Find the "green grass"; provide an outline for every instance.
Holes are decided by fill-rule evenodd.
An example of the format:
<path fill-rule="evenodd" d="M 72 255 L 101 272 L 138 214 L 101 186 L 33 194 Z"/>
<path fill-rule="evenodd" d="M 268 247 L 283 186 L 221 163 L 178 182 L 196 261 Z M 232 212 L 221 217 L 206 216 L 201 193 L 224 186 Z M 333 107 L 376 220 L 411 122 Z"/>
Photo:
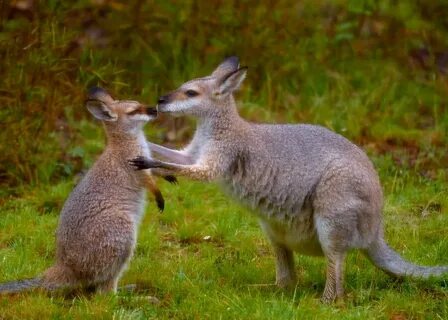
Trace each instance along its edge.
<path fill-rule="evenodd" d="M 2 318 L 108 318 L 131 319 L 155 318 L 266 319 L 279 318 L 316 319 L 338 317 L 345 319 L 372 318 L 384 319 L 398 314 L 410 319 L 437 318 L 444 319 L 448 317 L 448 282 L 444 280 L 417 281 L 413 280 L 395 281 L 374 267 L 360 252 L 354 251 L 348 256 L 346 275 L 346 299 L 342 305 L 328 306 L 320 304 L 319 297 L 323 290 L 325 264 L 323 259 L 296 255 L 299 282 L 294 291 L 284 291 L 272 286 L 275 279 L 273 255 L 267 241 L 261 233 L 256 220 L 251 214 L 230 200 L 214 185 L 189 182 L 181 179 L 179 186 L 163 185 L 163 191 L 168 203 L 165 213 L 158 214 L 154 203 L 150 202 L 140 230 L 138 245 L 133 259 L 120 284 L 138 284 L 138 292 L 104 296 L 67 298 L 36 292 L 9 297 L 0 297 L 0 313 Z M 408 259 L 423 264 L 447 264 L 448 239 L 446 235 L 448 222 L 446 188 L 443 184 L 418 180 L 407 171 L 388 176 L 388 160 L 381 158 L 376 163 L 387 163 L 380 168 L 388 194 L 385 209 L 385 219 L 388 241 Z M 0 224 L 1 262 L 0 281 L 35 276 L 53 262 L 54 240 L 53 233 L 57 224 L 58 212 L 65 195 L 71 190 L 72 182 L 60 182 L 8 202 L 2 209 Z M 150 304 L 150 297 L 156 297 L 159 302 Z"/>
<path fill-rule="evenodd" d="M 309 122 L 323 125 L 347 137 L 363 147 L 372 159 L 380 174 L 386 199 L 384 213 L 388 242 L 409 260 L 422 264 L 448 264 L 448 149 L 448 122 L 447 77 L 438 59 L 448 52 L 446 4 L 418 1 L 327 1 L 319 0 L 262 2 L 258 1 L 153 1 L 105 2 L 102 6 L 82 0 L 75 2 L 41 1 L 31 10 L 22 10 L 5 3 L 0 4 L 0 177 L 0 282 L 35 276 L 52 264 L 54 257 L 54 235 L 61 206 L 82 172 L 90 167 L 104 145 L 104 131 L 87 113 L 83 105 L 86 87 L 102 85 L 119 97 L 153 103 L 158 95 L 173 89 L 188 79 L 208 74 L 223 57 L 236 53 L 249 68 L 248 78 L 237 98 L 241 114 L 250 121 L 285 123 Z M 296 256 L 299 282 L 295 290 L 283 291 L 272 286 L 275 276 L 273 254 L 253 215 L 227 197 L 213 184 L 194 183 L 181 178 L 179 187 L 160 183 L 167 202 L 166 211 L 159 215 L 153 202 L 149 203 L 134 257 L 120 284 L 138 283 L 136 293 L 87 297 L 50 296 L 42 292 L 0 297 L 0 319 L 58 318 L 171 319 L 235 319 L 335 319 L 448 319 L 448 279 L 395 281 L 375 268 L 360 252 L 351 252 L 347 259 L 345 303 L 331 306 L 320 305 L 319 298 L 323 290 L 325 263 L 322 259 Z M 190 138 L 195 125 L 192 120 L 163 117 L 147 128 L 148 140 L 179 146 Z"/>

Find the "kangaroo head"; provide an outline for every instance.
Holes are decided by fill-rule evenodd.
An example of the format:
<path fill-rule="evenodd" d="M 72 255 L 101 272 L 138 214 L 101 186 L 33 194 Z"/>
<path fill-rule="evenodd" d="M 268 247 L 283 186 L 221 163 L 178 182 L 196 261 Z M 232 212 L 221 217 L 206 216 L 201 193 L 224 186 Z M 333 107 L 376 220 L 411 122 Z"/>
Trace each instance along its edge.
<path fill-rule="evenodd" d="M 231 57 L 226 59 L 214 70 L 212 74 L 206 77 L 191 80 L 181 85 L 178 89 L 160 97 L 158 101 L 158 108 L 159 112 L 175 114 L 186 114 L 203 117 L 213 114 L 221 108 L 225 108 L 229 104 L 227 103 L 232 97 L 232 93 L 239 88 L 246 75 L 247 67 L 240 67 L 238 57 Z"/>
<path fill-rule="evenodd" d="M 123 133 L 132 134 L 142 129 L 145 123 L 156 118 L 157 114 L 157 109 L 154 107 L 147 107 L 136 101 L 126 100 L 115 100 L 102 88 L 95 87 L 89 90 L 86 106 L 90 113 L 97 119 L 102 121 L 105 125 L 107 131 L 111 133 Z"/>

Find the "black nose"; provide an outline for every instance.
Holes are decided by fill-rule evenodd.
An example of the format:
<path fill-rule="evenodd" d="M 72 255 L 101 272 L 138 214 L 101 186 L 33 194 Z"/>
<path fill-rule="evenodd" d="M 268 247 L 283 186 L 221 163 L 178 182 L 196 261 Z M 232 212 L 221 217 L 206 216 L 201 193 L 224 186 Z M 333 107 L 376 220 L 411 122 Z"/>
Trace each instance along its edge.
<path fill-rule="evenodd" d="M 154 107 L 148 107 L 146 110 L 147 114 L 151 116 L 157 116 L 157 112 L 158 113 L 156 108 Z"/>
<path fill-rule="evenodd" d="M 161 96 L 160 98 L 159 96 L 158 103 L 159 104 L 163 104 L 168 102 L 168 97 L 166 96 Z"/>

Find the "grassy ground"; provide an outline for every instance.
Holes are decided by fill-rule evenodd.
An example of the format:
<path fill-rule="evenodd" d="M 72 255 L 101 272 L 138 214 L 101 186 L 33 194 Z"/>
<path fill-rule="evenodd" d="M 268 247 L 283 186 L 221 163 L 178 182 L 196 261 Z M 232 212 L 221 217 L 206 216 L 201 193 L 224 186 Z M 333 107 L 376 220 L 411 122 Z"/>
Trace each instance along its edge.
<path fill-rule="evenodd" d="M 207 74 L 224 56 L 237 53 L 250 68 L 248 79 L 239 97 L 241 113 L 249 120 L 272 122 L 309 122 L 324 125 L 350 138 L 366 150 L 380 173 L 386 197 L 384 213 L 388 242 L 408 259 L 423 264 L 448 264 L 448 168 L 447 62 L 443 59 L 448 51 L 446 5 L 409 0 L 398 3 L 387 1 L 327 1 L 277 2 L 186 1 L 176 5 L 161 1 L 148 2 L 132 1 L 125 5 L 112 1 L 97 4 L 80 0 L 73 5 L 52 1 L 36 3 L 29 9 L 0 2 L 0 29 L 0 122 L 5 129 L 0 134 L 0 282 L 37 275 L 51 265 L 54 257 L 54 232 L 63 202 L 82 172 L 90 166 L 103 147 L 104 137 L 101 127 L 88 116 L 83 107 L 86 86 L 101 84 L 121 98 L 132 98 L 150 103 L 160 94 L 172 89 L 189 78 Z M 181 180 L 179 186 L 161 185 L 167 202 L 166 211 L 159 215 L 153 202 L 149 203 L 146 216 L 140 228 L 138 247 L 121 284 L 137 283 L 137 292 L 93 297 L 66 297 L 36 292 L 0 298 L 0 319 L 57 318 L 107 318 L 126 319 L 155 318 L 334 319 L 448 319 L 448 279 L 396 281 L 374 268 L 360 252 L 352 252 L 347 259 L 345 303 L 328 307 L 318 302 L 324 286 L 324 260 L 296 255 L 299 283 L 294 291 L 282 291 L 272 286 L 275 276 L 272 252 L 252 214 L 228 198 L 215 186 Z M 191 136 L 194 125 L 190 120 L 163 118 L 147 128 L 148 139 L 178 146 Z"/>
<path fill-rule="evenodd" d="M 169 205 L 163 214 L 157 214 L 154 203 L 149 204 L 146 216 L 141 226 L 137 250 L 128 270 L 121 281 L 121 285 L 138 283 L 137 293 L 89 297 L 65 298 L 61 296 L 49 296 L 43 293 L 32 293 L 0 298 L 0 318 L 26 319 L 31 318 L 110 318 L 129 319 L 154 318 L 207 318 L 242 319 L 303 318 L 318 319 L 340 317 L 344 319 L 358 319 L 362 317 L 370 319 L 446 319 L 448 315 L 448 282 L 444 280 L 418 281 L 409 280 L 395 281 L 373 267 L 360 252 L 352 252 L 347 259 L 346 285 L 347 295 L 344 305 L 326 306 L 319 303 L 319 296 L 323 291 L 325 266 L 323 259 L 300 256 L 295 257 L 300 280 L 295 291 L 283 291 L 271 286 L 275 279 L 274 264 L 272 253 L 253 216 L 231 201 L 214 186 L 180 180 L 180 186 L 175 187 L 164 184 L 163 190 Z M 395 171 L 394 166 L 387 165 L 388 159 L 377 159 L 386 186 L 387 198 L 385 212 L 388 240 L 405 257 L 422 264 L 448 264 L 446 253 L 448 249 L 447 227 L 448 223 L 446 193 L 445 186 L 439 182 L 434 183 L 417 179 L 405 171 L 389 175 L 388 170 Z M 53 232 L 56 226 L 60 206 L 72 186 L 72 182 L 61 182 L 32 191 L 20 199 L 10 200 L 2 209 L 0 251 L 2 264 L 0 281 L 33 276 L 52 264 L 54 248 Z"/>

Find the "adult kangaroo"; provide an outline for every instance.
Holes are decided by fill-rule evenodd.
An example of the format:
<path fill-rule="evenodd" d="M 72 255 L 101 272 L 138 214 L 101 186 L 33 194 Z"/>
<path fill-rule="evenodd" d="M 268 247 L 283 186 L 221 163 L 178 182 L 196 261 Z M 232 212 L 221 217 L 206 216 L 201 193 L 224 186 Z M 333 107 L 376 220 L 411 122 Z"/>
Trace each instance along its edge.
<path fill-rule="evenodd" d="M 361 149 L 342 136 L 320 126 L 304 124 L 287 125 L 254 124 L 246 121 L 239 116 L 233 94 L 245 79 L 247 68 L 239 66 L 238 57 L 230 57 L 220 64 L 210 76 L 189 81 L 176 90 L 158 99 L 158 112 L 176 115 L 192 115 L 198 119 L 198 127 L 190 144 L 184 150 L 176 151 L 150 143 L 150 150 L 172 162 L 164 162 L 142 157 L 135 158 L 132 162 L 137 169 L 155 168 L 161 174 L 176 174 L 203 181 L 218 180 L 236 197 L 256 211 L 263 229 L 273 246 L 276 257 L 276 283 L 282 287 L 296 284 L 293 251 L 310 255 L 324 255 L 327 260 L 327 276 L 322 301 L 329 302 L 343 296 L 343 274 L 344 262 L 347 251 L 352 248 L 362 249 L 376 266 L 396 277 L 408 276 L 422 278 L 441 275 L 448 272 L 448 266 L 426 267 L 414 265 L 406 261 L 386 244 L 382 223 L 383 196 L 378 175 L 369 159 Z"/>

